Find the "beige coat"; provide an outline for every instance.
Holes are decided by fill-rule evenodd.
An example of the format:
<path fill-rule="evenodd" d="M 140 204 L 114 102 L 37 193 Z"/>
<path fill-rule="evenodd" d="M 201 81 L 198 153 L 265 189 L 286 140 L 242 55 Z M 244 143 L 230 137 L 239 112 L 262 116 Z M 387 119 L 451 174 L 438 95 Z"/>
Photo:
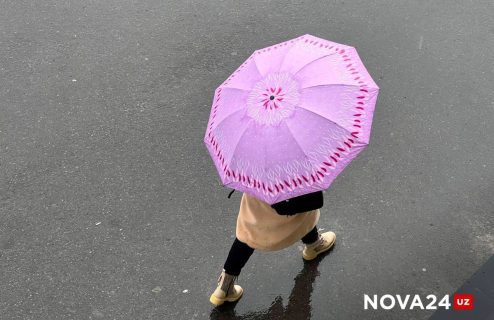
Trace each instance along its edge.
<path fill-rule="evenodd" d="M 283 249 L 293 244 L 298 241 L 317 225 L 320 215 L 319 209 L 297 214 L 292 216 L 279 215 L 269 204 L 243 192 L 236 227 L 236 235 L 239 240 L 247 244 L 251 247 L 263 251 L 275 251 Z"/>

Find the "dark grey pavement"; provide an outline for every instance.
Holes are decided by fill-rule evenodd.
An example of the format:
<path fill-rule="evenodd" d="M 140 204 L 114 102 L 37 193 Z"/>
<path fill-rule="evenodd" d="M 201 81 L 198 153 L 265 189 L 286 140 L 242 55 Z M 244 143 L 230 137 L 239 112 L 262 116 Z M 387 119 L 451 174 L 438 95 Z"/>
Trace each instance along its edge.
<path fill-rule="evenodd" d="M 112 0 L 98 1 L 0 0 L 0 319 L 310 319 L 428 319 L 433 310 L 363 310 L 363 294 L 447 294 L 456 291 L 494 252 L 494 113 L 493 96 L 494 5 L 492 1 L 285 1 L 146 1 Z M 381 88 L 369 147 L 337 178 L 326 194 L 319 227 L 338 233 L 336 248 L 319 262 L 305 267 L 297 245 L 272 254 L 254 253 L 239 279 L 246 293 L 233 309 L 214 310 L 208 301 L 233 238 L 240 194 L 227 199 L 228 189 L 220 187 L 218 176 L 202 142 L 208 119 L 213 92 L 254 50 L 307 33 L 356 47 L 367 68 Z"/>
<path fill-rule="evenodd" d="M 472 310 L 464 310 L 460 311 L 453 309 L 438 309 L 429 320 L 468 320 L 472 319 L 493 320 L 494 318 L 494 254 L 482 267 L 455 292 L 457 294 L 471 294 L 474 300 L 467 304 L 472 306 Z"/>

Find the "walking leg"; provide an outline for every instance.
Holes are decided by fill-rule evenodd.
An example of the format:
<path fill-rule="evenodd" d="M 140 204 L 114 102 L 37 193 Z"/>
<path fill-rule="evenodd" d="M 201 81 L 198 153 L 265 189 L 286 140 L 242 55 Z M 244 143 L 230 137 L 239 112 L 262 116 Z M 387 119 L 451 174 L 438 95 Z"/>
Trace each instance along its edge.
<path fill-rule="evenodd" d="M 254 249 L 250 247 L 236 238 L 235 239 L 229 252 L 228 256 L 224 265 L 225 272 L 231 275 L 238 276 L 250 257 L 254 251 Z"/>

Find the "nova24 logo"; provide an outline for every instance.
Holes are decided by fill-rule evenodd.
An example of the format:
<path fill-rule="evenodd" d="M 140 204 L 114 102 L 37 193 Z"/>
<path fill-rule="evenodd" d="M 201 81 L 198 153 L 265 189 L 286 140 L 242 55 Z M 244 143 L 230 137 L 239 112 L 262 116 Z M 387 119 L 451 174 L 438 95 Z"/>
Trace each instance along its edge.
<path fill-rule="evenodd" d="M 435 294 L 429 294 L 423 300 L 419 294 L 412 295 L 408 294 L 403 296 L 398 294 L 397 295 L 385 294 L 380 297 L 377 295 L 370 296 L 364 293 L 364 309 L 366 310 L 371 309 L 378 310 L 379 308 L 385 310 L 390 310 L 396 307 L 402 310 L 410 309 L 435 310 L 439 308 L 451 309 L 450 296 L 445 294 L 439 301 Z M 473 308 L 474 299 L 472 294 L 453 294 L 453 310 L 472 310 Z"/>

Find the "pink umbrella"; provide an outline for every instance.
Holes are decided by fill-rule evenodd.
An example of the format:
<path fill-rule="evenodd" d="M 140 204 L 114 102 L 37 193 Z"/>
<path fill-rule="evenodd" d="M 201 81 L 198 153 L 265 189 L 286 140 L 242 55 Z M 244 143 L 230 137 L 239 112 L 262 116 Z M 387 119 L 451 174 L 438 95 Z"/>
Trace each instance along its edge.
<path fill-rule="evenodd" d="M 297 38 L 255 51 L 227 80 L 216 89 L 210 116 L 204 140 L 221 178 L 223 185 L 252 195 L 270 204 L 301 195 L 326 189 L 338 175 L 369 143 L 373 114 L 379 89 L 365 68 L 355 48 L 306 34 Z"/>

